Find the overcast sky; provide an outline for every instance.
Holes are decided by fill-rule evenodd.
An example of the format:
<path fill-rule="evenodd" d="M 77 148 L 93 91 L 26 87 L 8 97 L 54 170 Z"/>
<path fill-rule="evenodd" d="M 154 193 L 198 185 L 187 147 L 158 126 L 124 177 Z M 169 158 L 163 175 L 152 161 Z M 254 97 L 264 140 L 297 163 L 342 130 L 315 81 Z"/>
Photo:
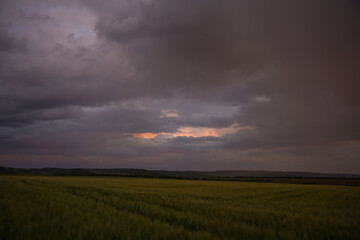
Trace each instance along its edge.
<path fill-rule="evenodd" d="M 228 169 L 279 170 L 360 173 L 360 5 L 358 1 L 337 0 L 331 1 L 217 0 L 0 0 L 0 165 L 14 167 L 63 167 L 136 168 L 178 170 L 205 170 Z"/>

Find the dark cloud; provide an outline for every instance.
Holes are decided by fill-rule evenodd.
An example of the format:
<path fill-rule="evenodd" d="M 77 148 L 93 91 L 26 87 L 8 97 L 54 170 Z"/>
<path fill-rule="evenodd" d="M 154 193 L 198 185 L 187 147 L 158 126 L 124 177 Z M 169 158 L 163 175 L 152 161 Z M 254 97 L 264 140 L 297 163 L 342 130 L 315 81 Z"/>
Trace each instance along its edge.
<path fill-rule="evenodd" d="M 13 36 L 9 33 L 8 28 L 12 27 L 11 26 L 11 24 L 2 23 L 0 26 L 0 53 L 1 51 L 3 55 L 5 51 L 5 53 L 18 52 L 22 52 L 26 50 L 26 43 L 25 39 L 20 39 Z"/>
<path fill-rule="evenodd" d="M 85 166 L 108 167 L 141 167 L 165 169 L 220 169 L 243 168 L 254 169 L 359 172 L 359 153 L 356 148 L 360 139 L 360 101 L 358 92 L 360 75 L 360 8 L 357 1 L 228 1 L 202 0 L 196 1 L 138 0 L 106 1 L 44 1 L 40 0 L 24 1 L 1 1 L 0 9 L 0 164 L 16 166 Z"/>

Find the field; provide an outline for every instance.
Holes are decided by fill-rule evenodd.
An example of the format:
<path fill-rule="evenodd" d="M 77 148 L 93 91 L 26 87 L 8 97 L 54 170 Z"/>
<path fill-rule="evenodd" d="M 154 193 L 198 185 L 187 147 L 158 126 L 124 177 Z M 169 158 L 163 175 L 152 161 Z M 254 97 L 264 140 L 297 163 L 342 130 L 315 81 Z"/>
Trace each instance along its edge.
<path fill-rule="evenodd" d="M 0 176 L 0 239 L 157 239 L 330 239 L 360 239 L 360 188 L 348 186 L 308 185 L 296 184 L 185 180 L 108 177 L 53 177 L 31 176 L 5 176 Z"/>

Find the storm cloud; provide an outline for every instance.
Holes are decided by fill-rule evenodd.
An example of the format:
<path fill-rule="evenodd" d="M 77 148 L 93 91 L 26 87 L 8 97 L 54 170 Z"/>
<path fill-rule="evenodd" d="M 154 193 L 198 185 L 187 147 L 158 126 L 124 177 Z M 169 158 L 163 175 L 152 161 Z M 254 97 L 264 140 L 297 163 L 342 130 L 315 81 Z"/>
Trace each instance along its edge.
<path fill-rule="evenodd" d="M 360 93 L 360 4 L 356 1 L 272 1 L 158 0 L 84 1 L 6 0 L 0 2 L 0 165 L 21 167 L 127 167 L 182 170 L 249 169 L 309 171 L 360 173 Z"/>

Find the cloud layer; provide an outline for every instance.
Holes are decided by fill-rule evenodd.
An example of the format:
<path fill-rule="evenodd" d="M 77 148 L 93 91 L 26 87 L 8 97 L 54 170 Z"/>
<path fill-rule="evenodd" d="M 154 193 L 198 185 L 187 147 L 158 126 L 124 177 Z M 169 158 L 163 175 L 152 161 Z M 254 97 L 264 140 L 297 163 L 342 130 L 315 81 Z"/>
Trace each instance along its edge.
<path fill-rule="evenodd" d="M 155 169 L 203 170 L 220 169 L 257 169 L 360 173 L 360 98 L 358 93 L 360 74 L 360 7 L 357 1 L 240 1 L 190 0 L 178 1 L 158 0 L 84 1 L 5 0 L 0 3 L 0 165 L 34 167 L 47 166 L 70 167 L 137 167 Z"/>

